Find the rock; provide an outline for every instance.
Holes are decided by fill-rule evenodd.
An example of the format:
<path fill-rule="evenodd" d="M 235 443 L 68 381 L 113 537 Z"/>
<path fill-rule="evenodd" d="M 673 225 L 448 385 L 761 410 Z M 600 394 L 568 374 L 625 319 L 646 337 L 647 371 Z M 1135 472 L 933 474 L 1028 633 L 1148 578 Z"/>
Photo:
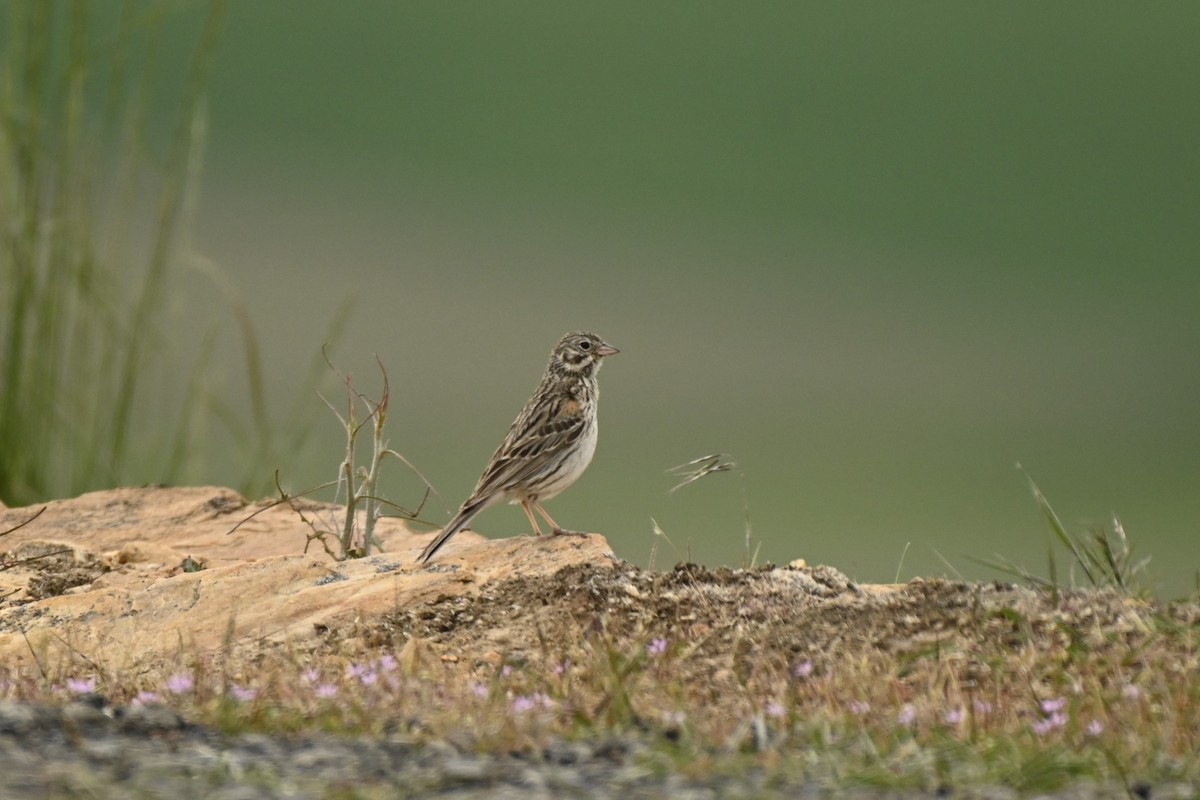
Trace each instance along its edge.
<path fill-rule="evenodd" d="M 148 734 L 182 730 L 186 724 L 182 716 L 169 707 L 157 704 L 147 704 L 119 708 L 116 717 L 121 731 L 133 734 Z"/>
<path fill-rule="evenodd" d="M 39 726 L 41 709 L 27 705 L 9 702 L 0 702 L 0 734 L 7 734 L 17 736 L 26 736 Z"/>
<path fill-rule="evenodd" d="M 34 557 L 0 572 L 0 659 L 33 667 L 34 652 L 39 659 L 85 659 L 95 671 L 121 672 L 135 664 L 141 671 L 176 656 L 181 642 L 202 651 L 304 639 L 326 632 L 347 630 L 359 620 L 401 607 L 412 608 L 444 595 L 476 595 L 482 585 L 520 575 L 550 574 L 566 566 L 584 563 L 611 564 L 611 550 L 601 536 L 491 539 L 461 532 L 430 566 L 413 563 L 430 535 L 413 532 L 398 519 L 381 519 L 377 531 L 385 553 L 337 563 L 315 543 L 304 552 L 310 528 L 287 504 L 249 503 L 231 490 L 218 487 L 139 487 L 97 492 L 46 504 L 45 513 L 0 540 L 7 551 L 3 563 Z M 37 509 L 0 509 L 0 532 L 26 521 Z M 304 502 L 306 517 L 333 521 L 342 507 Z M 181 566 L 189 557 L 205 569 L 187 573 Z"/>

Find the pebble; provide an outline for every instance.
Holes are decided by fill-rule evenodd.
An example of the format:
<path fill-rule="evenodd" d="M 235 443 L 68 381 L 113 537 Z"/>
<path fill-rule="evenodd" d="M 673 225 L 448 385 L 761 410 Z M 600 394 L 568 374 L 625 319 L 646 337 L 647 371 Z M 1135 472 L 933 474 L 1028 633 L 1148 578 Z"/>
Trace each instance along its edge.
<path fill-rule="evenodd" d="M 58 706 L 0 702 L 0 797 L 4 800 L 41 800 L 48 797 L 133 797 L 169 800 L 208 798 L 219 800 L 311 800 L 332 796 L 385 797 L 416 795 L 457 800 L 572 797 L 587 800 L 637 800 L 668 797 L 689 800 L 724 798 L 797 798 L 838 796 L 866 800 L 934 798 L 937 793 L 861 786 L 835 795 L 813 781 L 799 780 L 786 785 L 757 771 L 694 778 L 645 768 L 645 744 L 634 736 L 613 736 L 591 741 L 559 741 L 524 756 L 464 751 L 442 742 L 388 738 L 340 737 L 321 733 L 281 736 L 253 733 L 231 736 L 187 722 L 171 709 L 153 705 L 112 708 L 92 701 Z M 1060 800 L 1095 800 L 1120 797 L 1115 788 L 1081 782 L 1048 796 Z M 1001 787 L 980 787 L 967 792 L 949 792 L 950 797 L 1008 798 L 1016 794 Z M 1195 787 L 1175 784 L 1153 796 L 1174 797 L 1194 796 Z"/>

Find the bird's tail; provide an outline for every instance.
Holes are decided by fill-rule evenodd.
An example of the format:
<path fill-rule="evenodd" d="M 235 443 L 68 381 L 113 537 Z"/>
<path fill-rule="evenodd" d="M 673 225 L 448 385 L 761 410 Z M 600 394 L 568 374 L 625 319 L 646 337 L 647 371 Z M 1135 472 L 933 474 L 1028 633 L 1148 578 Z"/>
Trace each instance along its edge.
<path fill-rule="evenodd" d="M 495 500 L 498 496 L 487 496 L 468 501 L 438 535 L 429 543 L 418 557 L 418 562 L 425 563 L 454 535 L 468 525 L 474 517 Z"/>

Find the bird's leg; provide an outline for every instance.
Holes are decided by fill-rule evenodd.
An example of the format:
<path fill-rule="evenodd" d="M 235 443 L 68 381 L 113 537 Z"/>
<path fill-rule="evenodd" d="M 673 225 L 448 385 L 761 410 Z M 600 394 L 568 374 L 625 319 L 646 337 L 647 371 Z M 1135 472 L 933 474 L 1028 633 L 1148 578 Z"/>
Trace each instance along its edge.
<path fill-rule="evenodd" d="M 569 531 L 562 528 L 554 521 L 539 503 L 534 502 L 533 506 L 538 512 L 552 527 L 552 535 L 558 536 L 562 535 L 583 536 L 588 536 L 589 534 L 585 532 Z"/>
<path fill-rule="evenodd" d="M 527 516 L 533 528 L 534 534 L 538 536 L 542 535 L 540 528 L 531 510 L 529 501 L 521 501 L 520 504 Z M 541 511 L 540 506 L 536 507 Z"/>

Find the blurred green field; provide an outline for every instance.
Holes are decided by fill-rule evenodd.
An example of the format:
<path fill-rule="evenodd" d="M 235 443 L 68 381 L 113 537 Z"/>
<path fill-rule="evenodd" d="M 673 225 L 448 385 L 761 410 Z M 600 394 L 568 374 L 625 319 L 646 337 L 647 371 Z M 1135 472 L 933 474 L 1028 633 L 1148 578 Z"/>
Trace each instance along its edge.
<path fill-rule="evenodd" d="M 353 316 L 330 354 L 370 392 L 376 352 L 389 369 L 393 391 L 391 444 L 420 466 L 445 496 L 438 520 L 461 501 L 539 377 L 549 348 L 564 330 L 591 328 L 622 349 L 601 374 L 603 435 L 591 472 L 548 508 L 562 524 L 604 532 L 621 556 L 645 563 L 657 541 L 659 565 L 685 557 L 712 564 L 743 561 L 743 482 L 721 474 L 668 496 L 667 467 L 710 452 L 730 452 L 742 465 L 759 560 L 826 562 L 869 582 L 933 574 L 992 575 L 969 559 L 1002 555 L 1041 571 L 1049 537 L 1017 462 L 1039 483 L 1069 528 L 1108 523 L 1115 512 L 1150 565 L 1153 588 L 1169 597 L 1195 589 L 1200 559 L 1200 148 L 1200 8 L 1192 4 L 723 4 L 372 4 L 264 0 L 230 5 L 211 73 L 204 165 L 187 236 L 188 249 L 223 269 L 246 302 L 258 332 L 271 411 L 293 405 L 342 300 L 354 298 Z M 204 331 L 234 327 L 223 295 L 183 257 L 168 321 L 183 376 Z M 342 453 L 337 424 L 314 396 L 310 415 L 322 425 L 312 446 L 278 463 L 293 490 L 333 476 Z M 232 438 L 216 425 L 187 479 L 230 484 L 242 477 Z M 197 35 L 204 7 L 184 5 L 164 31 L 165 74 Z M 221 334 L 227 362 L 222 399 L 248 414 L 236 336 Z M 520 511 L 496 508 L 476 521 L 491 536 L 525 531 Z M 402 503 L 417 498 L 416 483 L 397 472 L 389 493 Z M 653 516 L 680 552 L 651 535 Z"/>

